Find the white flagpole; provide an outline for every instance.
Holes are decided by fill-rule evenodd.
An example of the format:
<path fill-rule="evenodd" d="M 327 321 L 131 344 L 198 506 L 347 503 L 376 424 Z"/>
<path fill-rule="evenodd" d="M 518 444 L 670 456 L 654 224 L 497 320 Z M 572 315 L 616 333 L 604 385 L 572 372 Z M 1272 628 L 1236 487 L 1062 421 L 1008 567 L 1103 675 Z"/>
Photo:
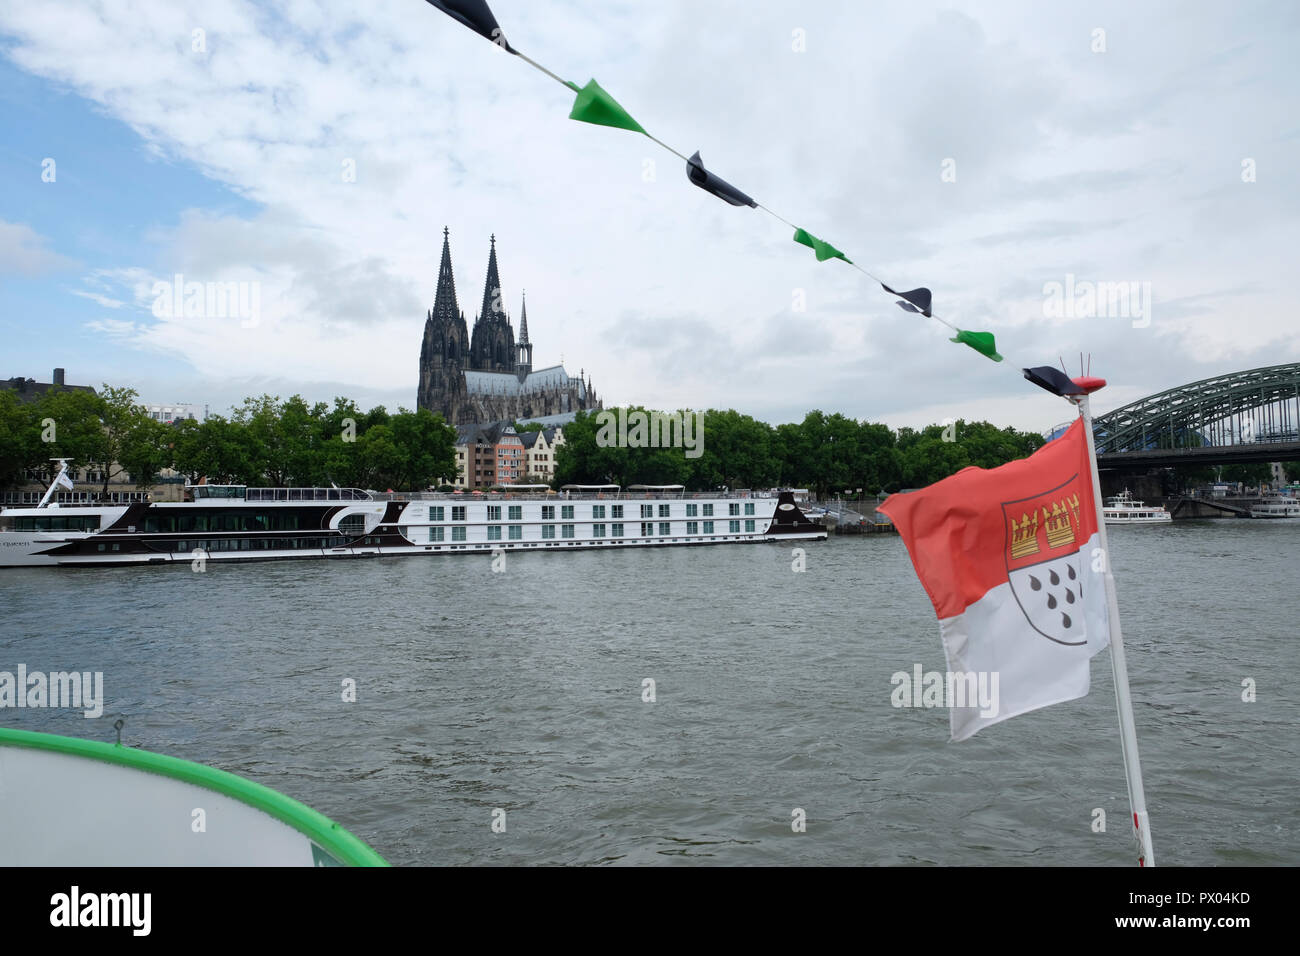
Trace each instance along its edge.
<path fill-rule="evenodd" d="M 1110 649 L 1125 771 L 1134 826 L 1139 852 L 1139 865 L 1149 867 L 1155 865 L 1138 750 L 1123 641 L 1111 565 L 1096 456 L 1089 396 L 1085 394 L 1076 398 L 1084 424 L 1103 563 L 1110 632 Z"/>

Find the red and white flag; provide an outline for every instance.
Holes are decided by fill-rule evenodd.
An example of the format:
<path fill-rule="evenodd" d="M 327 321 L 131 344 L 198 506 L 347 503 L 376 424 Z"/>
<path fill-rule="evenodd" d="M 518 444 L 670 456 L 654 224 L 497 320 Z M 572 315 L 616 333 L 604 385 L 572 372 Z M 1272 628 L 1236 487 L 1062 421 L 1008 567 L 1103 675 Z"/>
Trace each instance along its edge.
<path fill-rule="evenodd" d="M 890 496 L 879 509 L 896 524 L 938 617 L 950 674 L 997 674 L 998 700 L 995 714 L 978 705 L 949 707 L 952 740 L 966 739 L 987 726 L 1035 709 L 1085 696 L 1089 691 L 1090 659 L 1110 642 L 1104 575 L 1106 557 L 1102 552 L 1083 419 L 1029 457 L 992 469 L 969 468 L 919 491 Z"/>

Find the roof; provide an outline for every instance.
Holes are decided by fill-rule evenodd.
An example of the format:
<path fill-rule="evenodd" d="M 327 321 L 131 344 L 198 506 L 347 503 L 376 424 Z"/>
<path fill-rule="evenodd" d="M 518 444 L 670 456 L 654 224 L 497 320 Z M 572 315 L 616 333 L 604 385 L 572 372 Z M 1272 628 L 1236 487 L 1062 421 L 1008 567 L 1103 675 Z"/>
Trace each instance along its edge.
<path fill-rule="evenodd" d="M 506 436 L 520 437 L 515 432 L 512 423 L 505 421 L 499 421 L 486 424 L 461 424 L 456 426 L 457 434 L 456 445 L 467 445 L 472 443 L 497 444 Z"/>
<path fill-rule="evenodd" d="M 39 399 L 52 389 L 89 392 L 91 395 L 96 394 L 94 387 L 79 385 L 56 385 L 52 383 L 41 383 L 29 378 L 15 377 L 7 380 L 0 380 L 0 389 L 15 391 L 20 402 L 30 402 Z"/>
<path fill-rule="evenodd" d="M 571 378 L 562 366 L 558 365 L 529 372 L 522 381 L 514 372 L 494 372 L 474 370 L 467 370 L 463 373 L 468 394 L 481 394 L 517 395 L 527 391 L 542 388 L 565 388 L 575 384 L 579 389 L 581 395 L 585 395 L 585 388 L 580 380 Z"/>

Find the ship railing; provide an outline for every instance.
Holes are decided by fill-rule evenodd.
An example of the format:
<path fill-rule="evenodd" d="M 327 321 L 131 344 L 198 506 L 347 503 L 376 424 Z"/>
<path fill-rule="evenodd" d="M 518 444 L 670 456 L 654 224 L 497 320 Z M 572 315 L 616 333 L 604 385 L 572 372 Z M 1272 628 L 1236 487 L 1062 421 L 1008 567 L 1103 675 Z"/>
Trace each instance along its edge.
<path fill-rule="evenodd" d="M 315 487 L 289 488 L 249 488 L 245 490 L 245 501 L 357 501 L 372 500 L 375 496 L 371 493 L 357 488 L 337 488 Z"/>
<path fill-rule="evenodd" d="M 56 504 L 61 508 L 86 507 L 98 507 L 150 502 L 152 498 L 149 492 L 137 491 L 135 492 L 110 492 L 106 495 L 100 492 L 59 492 L 49 504 Z M 41 492 L 9 492 L 0 496 L 0 507 L 37 507 L 43 495 Z"/>
<path fill-rule="evenodd" d="M 446 492 L 374 492 L 369 496 L 375 501 L 448 501 L 459 502 L 484 500 L 488 501 L 511 500 L 546 501 L 634 501 L 657 500 L 752 500 L 764 498 L 776 499 L 777 491 L 723 492 L 631 492 L 625 491 L 604 493 L 582 492 L 479 492 L 467 491 L 462 493 Z"/>

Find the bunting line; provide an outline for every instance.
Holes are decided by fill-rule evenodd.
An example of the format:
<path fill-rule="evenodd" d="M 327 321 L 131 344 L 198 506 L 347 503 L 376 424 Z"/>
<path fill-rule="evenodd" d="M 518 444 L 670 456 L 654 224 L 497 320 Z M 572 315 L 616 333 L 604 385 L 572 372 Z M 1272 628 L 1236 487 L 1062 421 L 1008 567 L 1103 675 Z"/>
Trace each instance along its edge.
<path fill-rule="evenodd" d="M 582 122 L 622 129 L 643 135 L 684 162 L 688 178 L 691 183 L 729 204 L 760 209 L 792 229 L 793 241 L 811 248 L 819 262 L 837 258 L 878 284 L 886 293 L 896 297 L 896 303 L 901 309 L 933 319 L 956 334 L 948 341 L 964 345 L 1000 364 L 1004 357 L 998 353 L 993 332 L 965 330 L 931 311 L 932 294 L 929 288 L 922 287 L 903 292 L 897 291 L 830 243 L 815 236 L 756 200 L 706 168 L 698 150 L 690 158 L 653 136 L 592 78 L 584 87 L 565 79 L 508 44 L 486 0 L 426 0 L 429 4 L 562 85 L 576 95 L 569 118 Z"/>

